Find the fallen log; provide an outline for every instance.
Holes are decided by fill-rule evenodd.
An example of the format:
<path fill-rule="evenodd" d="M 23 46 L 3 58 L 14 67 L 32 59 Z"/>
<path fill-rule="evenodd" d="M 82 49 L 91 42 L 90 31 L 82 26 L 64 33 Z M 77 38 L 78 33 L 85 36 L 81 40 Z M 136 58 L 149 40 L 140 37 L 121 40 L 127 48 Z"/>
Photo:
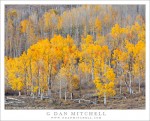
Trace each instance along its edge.
<path fill-rule="evenodd" d="M 24 101 L 14 98 L 6 97 L 5 102 L 6 106 L 8 104 L 17 104 L 26 103 Z"/>
<path fill-rule="evenodd" d="M 97 103 L 90 100 L 80 99 L 73 99 L 74 103 L 75 102 L 81 103 L 81 100 L 83 102 L 87 102 L 89 104 L 95 104 Z"/>
<path fill-rule="evenodd" d="M 21 100 L 14 98 L 6 97 L 5 101 L 6 100 L 10 100 L 21 101 Z"/>
<path fill-rule="evenodd" d="M 21 102 L 5 102 L 6 105 L 13 104 L 21 104 L 26 102 L 23 101 Z"/>

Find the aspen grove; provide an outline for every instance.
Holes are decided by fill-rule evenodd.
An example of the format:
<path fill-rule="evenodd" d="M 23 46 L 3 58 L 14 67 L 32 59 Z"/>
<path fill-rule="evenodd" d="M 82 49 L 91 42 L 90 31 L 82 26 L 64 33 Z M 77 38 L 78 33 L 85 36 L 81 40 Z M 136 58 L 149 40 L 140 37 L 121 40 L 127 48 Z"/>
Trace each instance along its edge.
<path fill-rule="evenodd" d="M 134 16 L 128 11 L 121 11 L 120 6 L 100 5 L 75 5 L 62 8 L 62 6 L 57 6 L 49 8 L 46 6 L 38 6 L 37 10 L 34 6 L 27 6 L 31 11 L 25 14 L 23 10 L 19 10 L 16 6 L 15 10 L 8 6 L 6 14 L 5 61 L 5 83 L 6 87 L 17 92 L 19 96 L 24 95 L 33 97 L 39 97 L 42 101 L 45 96 L 51 99 L 55 97 L 53 95 L 55 92 L 59 99 L 66 101 L 76 99 L 74 92 L 78 92 L 78 98 L 82 98 L 82 91 L 86 89 L 93 89 L 96 95 L 99 99 L 97 100 L 103 100 L 104 105 L 107 105 L 107 100 L 112 97 L 126 93 L 130 95 L 143 92 L 141 86 L 145 81 L 145 20 L 142 7 L 138 6 L 129 6 L 127 10 L 132 8 L 134 12 Z"/>

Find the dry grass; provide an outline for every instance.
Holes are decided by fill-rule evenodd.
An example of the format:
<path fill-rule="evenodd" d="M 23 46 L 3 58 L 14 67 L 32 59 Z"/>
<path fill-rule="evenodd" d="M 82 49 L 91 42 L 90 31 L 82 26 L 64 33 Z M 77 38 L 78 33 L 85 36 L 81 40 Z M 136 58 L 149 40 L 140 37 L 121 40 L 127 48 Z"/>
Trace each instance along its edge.
<path fill-rule="evenodd" d="M 40 100 L 40 98 L 34 98 L 34 99 L 28 96 L 27 97 L 23 96 L 20 97 L 16 96 L 7 96 L 9 97 L 21 100 L 25 102 L 26 103 L 18 104 L 14 104 L 16 103 L 10 104 L 5 105 L 5 108 L 8 109 L 145 109 L 145 96 L 137 93 L 132 95 L 128 94 L 125 96 L 128 98 L 121 97 L 123 98 L 108 98 L 107 100 L 107 104 L 105 107 L 103 103 L 103 98 L 98 99 L 98 103 L 96 104 L 94 104 L 80 101 L 82 102 L 80 103 L 76 102 L 69 99 L 68 98 L 66 102 L 64 99 L 59 100 L 56 100 L 56 98 L 52 100 L 53 99 L 48 99 Z M 92 89 L 87 91 L 86 90 L 82 91 L 82 94 L 92 93 L 94 92 Z M 87 100 L 94 100 L 94 98 L 90 98 Z"/>

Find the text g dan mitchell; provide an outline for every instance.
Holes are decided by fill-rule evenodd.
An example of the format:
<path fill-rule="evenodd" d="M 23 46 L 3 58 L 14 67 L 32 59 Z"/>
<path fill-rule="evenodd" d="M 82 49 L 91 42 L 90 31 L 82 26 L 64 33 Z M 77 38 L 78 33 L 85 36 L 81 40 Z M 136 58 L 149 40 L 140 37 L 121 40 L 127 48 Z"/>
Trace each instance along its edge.
<path fill-rule="evenodd" d="M 88 116 L 92 117 L 95 116 L 93 117 L 98 116 L 106 116 L 106 113 L 105 112 L 101 112 L 97 111 L 99 112 L 87 111 L 86 112 L 84 111 L 85 112 L 80 111 L 76 112 L 72 111 L 67 111 L 69 112 L 65 111 L 66 112 L 59 111 L 56 111 L 52 112 L 47 112 L 46 115 L 49 116 L 60 116 L 58 117 L 65 116 Z"/>

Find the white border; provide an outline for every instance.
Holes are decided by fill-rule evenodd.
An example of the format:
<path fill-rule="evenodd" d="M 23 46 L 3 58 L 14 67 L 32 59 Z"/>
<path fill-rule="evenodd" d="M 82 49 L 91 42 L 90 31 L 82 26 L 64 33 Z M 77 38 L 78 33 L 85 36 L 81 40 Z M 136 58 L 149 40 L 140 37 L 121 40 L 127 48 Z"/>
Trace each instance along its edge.
<path fill-rule="evenodd" d="M 1 85 L 0 90 L 1 88 L 1 116 L 1 120 L 16 120 L 14 121 L 20 120 L 18 121 L 25 120 L 38 120 L 36 121 L 43 120 L 55 120 L 47 116 L 47 112 L 50 112 L 53 116 L 53 112 L 68 112 L 72 111 L 77 112 L 81 111 L 84 112 L 88 111 L 93 112 L 99 112 L 97 111 L 105 112 L 107 116 L 103 116 L 101 120 L 116 120 L 114 121 L 121 120 L 137 120 L 135 121 L 143 120 L 141 121 L 145 120 L 149 121 L 149 76 L 149 66 L 150 68 L 149 61 L 150 63 L 149 54 L 150 56 L 149 51 L 150 46 L 149 39 L 149 2 L 147 1 L 102 1 L 93 1 L 95 2 L 89 1 L 76 1 L 78 0 L 72 1 L 34 1 L 30 0 L 32 1 L 1 1 L 1 43 L 0 47 L 1 51 L 1 73 L 0 77 L 1 79 L 0 81 Z M 50 4 L 54 5 L 55 4 L 100 4 L 142 4 L 146 5 L 146 50 L 146 109 L 144 110 L 5 110 L 4 107 L 4 36 L 5 38 L 4 31 L 5 33 L 4 26 L 5 23 L 4 18 L 4 6 L 8 4 L 24 4 L 22 5 L 29 4 L 41 4 L 45 5 Z"/>

